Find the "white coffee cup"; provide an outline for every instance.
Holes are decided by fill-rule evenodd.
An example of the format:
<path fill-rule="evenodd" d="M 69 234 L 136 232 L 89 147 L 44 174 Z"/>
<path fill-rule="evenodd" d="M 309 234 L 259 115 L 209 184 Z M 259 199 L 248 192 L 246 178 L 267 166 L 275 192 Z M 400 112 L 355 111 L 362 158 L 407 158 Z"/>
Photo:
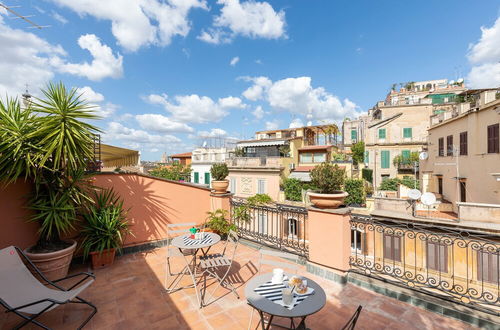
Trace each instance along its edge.
<path fill-rule="evenodd" d="M 272 283 L 282 283 L 283 281 L 284 273 L 283 269 L 279 268 L 274 268 L 273 271 Z"/>

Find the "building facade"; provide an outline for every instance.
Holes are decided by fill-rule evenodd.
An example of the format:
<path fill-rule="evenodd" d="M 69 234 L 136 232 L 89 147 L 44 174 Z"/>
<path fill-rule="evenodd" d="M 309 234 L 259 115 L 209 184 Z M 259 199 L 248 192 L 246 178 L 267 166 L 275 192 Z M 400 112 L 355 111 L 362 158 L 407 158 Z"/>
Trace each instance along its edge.
<path fill-rule="evenodd" d="M 220 148 L 205 148 L 201 147 L 193 150 L 192 152 L 191 167 L 191 182 L 198 184 L 204 184 L 211 188 L 211 180 L 212 180 L 210 171 L 212 164 L 218 163 L 225 162 L 228 157 L 231 150 L 224 147 Z"/>
<path fill-rule="evenodd" d="M 457 203 L 475 203 L 500 204 L 500 160 L 499 137 L 500 115 L 500 92 L 496 89 L 489 90 L 472 90 L 464 93 L 465 102 L 459 104 L 449 111 L 436 114 L 431 117 L 429 131 L 429 141 L 427 151 L 428 159 L 421 161 L 421 180 L 423 191 L 433 192 L 439 198 L 452 202 L 455 212 L 459 211 Z"/>

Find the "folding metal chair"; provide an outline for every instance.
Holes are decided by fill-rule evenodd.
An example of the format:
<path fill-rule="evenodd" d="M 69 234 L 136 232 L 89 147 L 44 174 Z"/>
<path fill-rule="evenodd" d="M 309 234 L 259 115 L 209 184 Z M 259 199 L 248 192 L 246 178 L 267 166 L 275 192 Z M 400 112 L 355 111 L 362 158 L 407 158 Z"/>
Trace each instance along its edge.
<path fill-rule="evenodd" d="M 229 274 L 239 242 L 239 238 L 236 232 L 231 230 L 227 236 L 227 240 L 222 253 L 212 254 L 200 257 L 200 266 L 204 271 L 207 274 L 217 279 L 218 283 L 214 288 L 210 294 L 209 297 L 213 298 L 214 295 L 219 286 L 227 286 L 235 294 L 238 299 L 240 298 L 235 288 L 227 279 L 227 275 Z M 226 270 L 223 276 L 218 275 L 217 271 L 226 266 Z M 233 245 L 230 248 L 229 245 Z"/>
<path fill-rule="evenodd" d="M 345 326 L 341 329 L 344 330 L 354 330 L 355 328 L 355 326 L 360 315 L 362 308 L 362 307 L 360 304 L 357 309 Z"/>
<path fill-rule="evenodd" d="M 192 272 L 189 265 L 184 266 L 182 270 L 176 273 L 172 272 L 172 268 L 170 262 L 170 258 L 192 256 L 196 253 L 195 249 L 180 249 L 176 247 L 171 245 L 172 239 L 179 234 L 184 234 L 189 233 L 189 229 L 195 225 L 194 221 L 189 223 L 167 224 L 167 235 L 168 241 L 166 261 L 166 268 L 164 284 L 165 289 L 167 293 L 171 293 L 180 290 L 184 288 L 192 287 L 192 285 L 187 286 L 183 287 L 177 288 L 177 286 L 184 275 L 189 275 L 193 276 Z M 169 277 L 175 277 L 173 281 L 168 285 Z M 182 228 L 180 229 L 173 229 L 175 228 Z M 192 265 L 195 267 L 197 265 Z"/>
<path fill-rule="evenodd" d="M 16 330 L 30 323 L 32 323 L 44 329 L 51 329 L 35 319 L 44 313 L 68 303 L 86 304 L 93 309 L 91 313 L 77 329 L 83 328 L 97 312 L 97 308 L 92 304 L 78 296 L 84 289 L 94 282 L 95 276 L 89 273 L 80 273 L 71 275 L 64 278 L 53 281 L 48 280 L 37 268 L 25 254 L 17 247 L 10 246 L 0 250 L 0 304 L 6 308 L 6 312 L 12 312 L 25 320 L 15 327 Z M 66 289 L 55 283 L 68 279 L 77 277 L 82 276 L 84 277 L 67 289 Z M 42 284 L 30 271 L 29 266 L 36 275 L 48 284 L 46 285 Z"/>
<path fill-rule="evenodd" d="M 264 249 L 262 248 L 259 250 L 260 254 L 259 259 L 258 274 L 259 274 L 263 265 L 270 265 L 276 267 L 283 268 L 292 272 L 295 276 L 299 267 L 297 263 L 299 259 L 298 256 L 290 253 Z M 251 323 L 253 318 L 253 314 L 255 310 L 252 305 L 251 316 L 249 322 L 248 329 L 250 329 Z M 286 262 L 274 260 L 268 257 L 278 257 L 289 261 L 291 262 Z M 290 321 L 293 322 L 293 319 Z"/>

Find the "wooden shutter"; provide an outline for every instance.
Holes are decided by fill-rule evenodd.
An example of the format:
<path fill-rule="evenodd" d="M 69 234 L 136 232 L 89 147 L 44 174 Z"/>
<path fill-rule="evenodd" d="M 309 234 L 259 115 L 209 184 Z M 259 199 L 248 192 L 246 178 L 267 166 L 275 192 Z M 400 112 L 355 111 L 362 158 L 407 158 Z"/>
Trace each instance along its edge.
<path fill-rule="evenodd" d="M 453 156 L 453 135 L 449 135 L 448 137 L 447 135 L 447 156 Z"/>
<path fill-rule="evenodd" d="M 406 138 L 412 138 L 412 128 L 403 128 L 403 137 Z"/>
<path fill-rule="evenodd" d="M 381 151 L 381 168 L 389 168 L 390 166 L 390 151 L 386 150 L 382 150 L 384 151 Z"/>
<path fill-rule="evenodd" d="M 448 268 L 448 248 L 446 245 L 432 242 L 427 242 L 427 268 L 441 272 L 447 272 Z"/>
<path fill-rule="evenodd" d="M 440 156 L 444 156 L 444 138 L 439 138 L 438 141 L 438 155 Z"/>
<path fill-rule="evenodd" d="M 264 179 L 259 179 L 258 182 L 258 193 L 261 194 L 265 194 L 266 192 L 265 187 L 265 183 L 266 183 Z"/>
<path fill-rule="evenodd" d="M 401 237 L 393 235 L 390 235 L 384 234 L 384 258 L 389 259 L 400 262 L 401 260 L 401 254 L 402 250 L 401 241 Z"/>
<path fill-rule="evenodd" d="M 369 163 L 369 151 L 365 151 L 365 155 L 364 159 L 365 157 L 364 161 L 366 165 L 367 164 Z"/>
<path fill-rule="evenodd" d="M 204 176 L 204 183 L 206 184 L 210 184 L 210 173 L 205 173 Z"/>
<path fill-rule="evenodd" d="M 357 130 L 353 129 L 351 131 L 351 140 L 355 141 L 356 139 L 357 141 Z"/>
<path fill-rule="evenodd" d="M 383 129 L 379 129 L 379 139 L 385 139 L 386 137 L 386 130 L 385 128 Z"/>
<path fill-rule="evenodd" d="M 199 183 L 199 172 L 194 172 L 194 183 Z"/>
<path fill-rule="evenodd" d="M 499 124 L 495 124 L 487 127 L 487 152 L 490 153 L 498 153 L 500 152 L 499 131 Z"/>
<path fill-rule="evenodd" d="M 461 132 L 460 135 L 460 155 L 467 155 L 468 153 L 468 139 L 467 132 Z"/>
<path fill-rule="evenodd" d="M 484 251 L 478 251 L 477 256 L 478 254 L 478 259 L 477 263 L 478 267 L 477 272 L 478 276 L 478 280 L 496 284 L 497 286 L 500 280 L 499 255 L 498 253 L 491 253 Z"/>

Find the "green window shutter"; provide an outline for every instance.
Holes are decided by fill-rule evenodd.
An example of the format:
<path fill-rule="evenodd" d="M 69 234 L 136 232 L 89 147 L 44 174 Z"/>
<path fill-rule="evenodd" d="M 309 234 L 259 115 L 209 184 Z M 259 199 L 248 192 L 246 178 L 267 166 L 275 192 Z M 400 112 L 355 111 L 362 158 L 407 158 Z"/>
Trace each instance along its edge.
<path fill-rule="evenodd" d="M 206 181 L 203 183 L 207 184 L 210 184 L 210 173 L 205 173 L 204 180 Z"/>
<path fill-rule="evenodd" d="M 379 132 L 379 139 L 385 139 L 386 137 L 386 130 L 385 128 L 383 129 L 379 129 L 378 134 Z"/>
<path fill-rule="evenodd" d="M 364 159 L 364 163 L 367 164 L 369 163 L 369 151 L 365 151 Z"/>
<path fill-rule="evenodd" d="M 351 132 L 351 140 L 357 140 L 357 131 L 354 129 L 352 129 Z"/>
<path fill-rule="evenodd" d="M 194 183 L 199 183 L 199 174 L 198 172 L 194 172 Z"/>
<path fill-rule="evenodd" d="M 403 150 L 402 153 L 402 158 L 405 160 L 409 160 L 410 156 L 410 150 Z"/>
<path fill-rule="evenodd" d="M 403 131 L 403 137 L 406 138 L 412 138 L 412 128 L 404 128 Z"/>
<path fill-rule="evenodd" d="M 390 151 L 384 150 L 382 151 L 381 152 L 381 168 L 383 168 L 385 169 L 390 167 Z"/>

